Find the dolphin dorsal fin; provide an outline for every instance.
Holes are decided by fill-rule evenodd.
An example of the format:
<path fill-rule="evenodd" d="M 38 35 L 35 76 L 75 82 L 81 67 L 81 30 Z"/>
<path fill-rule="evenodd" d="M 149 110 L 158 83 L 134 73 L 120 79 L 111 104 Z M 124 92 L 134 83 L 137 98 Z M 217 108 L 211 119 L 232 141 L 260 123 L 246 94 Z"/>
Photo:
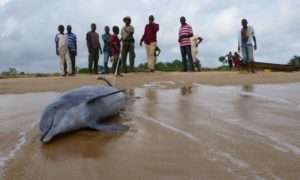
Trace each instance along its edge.
<path fill-rule="evenodd" d="M 95 96 L 91 97 L 93 98 L 88 99 L 86 103 L 89 104 L 94 103 L 96 100 L 110 96 L 118 93 L 126 91 L 127 90 L 119 90 L 117 91 L 103 95 Z"/>
<path fill-rule="evenodd" d="M 112 86 L 112 84 L 106 79 L 102 77 L 98 77 L 97 79 L 99 80 L 103 80 L 104 81 L 110 86 Z"/>

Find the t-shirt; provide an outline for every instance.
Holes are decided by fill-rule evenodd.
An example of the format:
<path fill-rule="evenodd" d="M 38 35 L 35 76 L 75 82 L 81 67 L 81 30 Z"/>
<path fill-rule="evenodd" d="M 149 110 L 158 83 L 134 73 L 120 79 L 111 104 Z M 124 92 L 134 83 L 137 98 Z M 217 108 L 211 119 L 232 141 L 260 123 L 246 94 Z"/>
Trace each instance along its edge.
<path fill-rule="evenodd" d="M 58 49 L 59 51 L 66 50 L 68 49 L 68 45 L 67 36 L 64 34 L 62 34 L 58 33 L 55 37 L 55 43 L 59 44 L 58 45 Z"/>
<path fill-rule="evenodd" d="M 112 54 L 113 56 L 119 53 L 120 53 L 120 47 L 121 49 L 120 40 L 117 35 L 113 34 L 111 37 L 110 42 Z"/>
<path fill-rule="evenodd" d="M 123 41 L 133 41 L 133 40 L 129 35 L 131 32 L 134 33 L 134 27 L 131 25 L 127 25 L 129 26 L 124 26 L 121 31 L 121 34 L 123 38 Z"/>
<path fill-rule="evenodd" d="M 103 50 L 104 51 L 111 51 L 111 47 L 109 43 L 110 40 L 112 35 L 110 34 L 105 33 L 105 34 L 102 35 L 102 39 L 104 43 Z"/>
<path fill-rule="evenodd" d="M 99 49 L 100 49 L 99 34 L 96 32 L 91 31 L 87 33 L 87 37 L 86 38 L 88 46 L 88 48 Z"/>
<path fill-rule="evenodd" d="M 70 51 L 75 52 L 76 52 L 77 48 L 76 50 L 77 38 L 75 34 L 71 32 L 72 33 L 66 33 L 68 41 L 68 47 Z"/>
<path fill-rule="evenodd" d="M 159 30 L 159 25 L 155 23 L 150 23 L 145 26 L 145 30 L 143 35 L 141 39 L 141 41 L 144 41 L 145 43 L 145 44 L 149 45 L 153 42 L 157 42 L 157 37 L 156 35 Z"/>
<path fill-rule="evenodd" d="M 183 36 L 187 36 L 191 34 L 193 34 L 192 27 L 190 25 L 186 24 L 183 25 L 182 24 L 179 30 L 179 37 Z M 191 45 L 190 38 L 188 37 L 184 37 L 186 38 L 181 38 L 180 45 L 181 46 L 186 46 Z"/>
<path fill-rule="evenodd" d="M 246 44 L 252 44 L 253 42 L 253 37 L 255 36 L 255 32 L 253 27 L 252 26 L 248 26 L 247 30 L 245 34 L 245 36 L 248 36 L 248 42 L 247 40 Z M 242 41 L 242 30 L 244 29 L 242 29 L 238 32 L 238 36 L 239 46 L 242 46 L 243 42 Z"/>

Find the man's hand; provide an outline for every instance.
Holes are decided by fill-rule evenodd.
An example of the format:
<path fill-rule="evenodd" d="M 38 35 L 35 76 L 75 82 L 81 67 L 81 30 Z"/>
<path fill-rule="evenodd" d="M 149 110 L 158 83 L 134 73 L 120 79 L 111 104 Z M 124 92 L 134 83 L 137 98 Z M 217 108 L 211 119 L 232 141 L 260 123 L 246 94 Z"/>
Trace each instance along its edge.
<path fill-rule="evenodd" d="M 257 50 L 257 46 L 255 42 L 254 46 L 254 50 Z"/>

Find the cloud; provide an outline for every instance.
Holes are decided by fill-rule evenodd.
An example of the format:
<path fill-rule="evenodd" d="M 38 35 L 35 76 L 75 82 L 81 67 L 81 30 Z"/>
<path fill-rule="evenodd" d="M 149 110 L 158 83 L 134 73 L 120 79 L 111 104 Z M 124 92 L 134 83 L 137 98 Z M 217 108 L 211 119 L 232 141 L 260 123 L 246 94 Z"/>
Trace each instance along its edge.
<path fill-rule="evenodd" d="M 154 14 L 156 22 L 160 24 L 160 30 L 158 34 L 158 44 L 163 51 L 158 61 L 169 61 L 181 58 L 178 42 L 179 16 L 185 16 L 189 24 L 193 27 L 194 33 L 203 37 L 204 41 L 199 47 L 199 57 L 202 61 L 203 66 L 214 67 L 221 65 L 218 61 L 218 57 L 230 51 L 236 51 L 237 45 L 237 34 L 241 27 L 240 20 L 244 18 L 248 19 L 250 25 L 255 28 L 258 44 L 258 49 L 255 53 L 255 57 L 259 61 L 278 63 L 285 63 L 293 56 L 299 54 L 299 48 L 300 26 L 298 22 L 300 3 L 296 0 L 269 0 L 261 1 L 257 0 L 249 1 L 228 0 L 223 2 L 215 0 L 143 0 L 139 1 L 133 0 L 124 1 L 116 0 L 107 1 L 101 0 L 70 0 L 60 1 L 56 0 L 50 1 L 28 0 L 0 0 L 0 72 L 10 67 L 17 67 L 18 71 L 33 72 L 58 72 L 58 59 L 55 54 L 54 37 L 57 32 L 57 26 L 61 24 L 66 25 L 71 24 L 78 39 L 78 49 L 77 66 L 86 67 L 88 55 L 85 40 L 85 35 L 89 31 L 91 23 L 96 22 L 98 34 L 102 34 L 105 25 L 123 27 L 123 17 L 128 15 L 132 17 L 132 23 L 135 28 L 135 38 L 138 43 L 141 37 L 150 14 Z M 145 49 L 136 44 L 136 64 L 147 62 Z"/>

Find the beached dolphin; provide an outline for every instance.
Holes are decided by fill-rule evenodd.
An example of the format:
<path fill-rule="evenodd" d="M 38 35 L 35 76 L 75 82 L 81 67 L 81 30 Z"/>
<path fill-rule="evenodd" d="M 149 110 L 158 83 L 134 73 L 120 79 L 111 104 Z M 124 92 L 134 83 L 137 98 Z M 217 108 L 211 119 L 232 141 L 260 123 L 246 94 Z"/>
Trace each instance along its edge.
<path fill-rule="evenodd" d="M 53 137 L 59 134 L 73 131 L 85 128 L 89 128 L 97 130 L 110 131 L 121 131 L 129 129 L 127 126 L 120 125 L 106 124 L 102 124 L 106 119 L 119 113 L 119 112 L 125 105 L 126 97 L 124 93 L 120 90 L 112 86 L 106 79 L 102 78 L 97 78 L 106 81 L 108 85 L 101 85 L 85 86 L 78 88 L 65 92 L 61 95 L 53 102 L 46 107 L 43 112 L 40 121 L 40 129 L 42 132 L 40 139 L 42 142 L 46 142 L 50 141 Z"/>

